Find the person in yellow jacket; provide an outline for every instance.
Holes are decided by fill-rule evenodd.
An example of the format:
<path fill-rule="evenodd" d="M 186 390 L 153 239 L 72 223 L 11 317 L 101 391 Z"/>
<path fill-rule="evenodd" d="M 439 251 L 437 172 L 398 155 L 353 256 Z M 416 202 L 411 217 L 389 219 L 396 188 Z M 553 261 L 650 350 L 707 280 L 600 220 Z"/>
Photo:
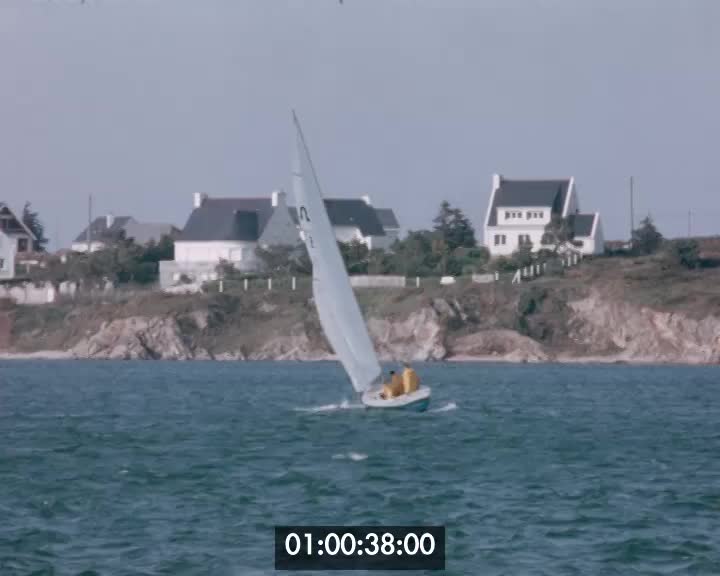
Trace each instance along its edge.
<path fill-rule="evenodd" d="M 398 396 L 403 394 L 404 389 L 403 382 L 399 374 L 397 374 L 394 370 L 390 370 L 390 382 L 383 385 L 383 390 L 380 396 L 385 399 L 390 399 Z"/>
<path fill-rule="evenodd" d="M 403 392 L 405 394 L 409 394 L 418 390 L 419 384 L 419 379 L 417 373 L 410 366 L 407 362 L 403 363 L 404 368 L 402 376 Z"/>

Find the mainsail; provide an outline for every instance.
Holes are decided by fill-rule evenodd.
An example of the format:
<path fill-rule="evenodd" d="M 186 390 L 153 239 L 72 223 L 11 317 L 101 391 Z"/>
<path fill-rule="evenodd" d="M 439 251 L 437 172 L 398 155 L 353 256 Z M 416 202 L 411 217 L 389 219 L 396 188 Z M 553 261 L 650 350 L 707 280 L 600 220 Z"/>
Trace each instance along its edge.
<path fill-rule="evenodd" d="M 372 343 L 348 277 L 326 209 L 304 137 L 297 116 L 293 113 L 297 136 L 295 159 L 293 169 L 293 188 L 297 209 L 299 225 L 313 266 L 313 294 L 321 324 L 327 339 L 347 372 L 356 391 L 361 392 L 368 389 L 380 379 L 381 369 Z"/>

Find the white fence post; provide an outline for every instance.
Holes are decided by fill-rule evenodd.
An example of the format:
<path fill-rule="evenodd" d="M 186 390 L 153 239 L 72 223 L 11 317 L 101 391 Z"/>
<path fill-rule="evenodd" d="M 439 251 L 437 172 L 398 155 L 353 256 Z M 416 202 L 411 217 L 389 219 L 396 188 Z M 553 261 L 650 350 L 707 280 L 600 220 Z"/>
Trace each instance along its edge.
<path fill-rule="evenodd" d="M 497 270 L 495 273 L 495 281 L 499 281 L 499 273 Z"/>
<path fill-rule="evenodd" d="M 249 279 L 245 278 L 243 283 L 244 287 L 244 291 L 247 291 L 248 289 L 248 280 Z"/>
<path fill-rule="evenodd" d="M 419 276 L 416 276 L 416 288 L 419 288 L 420 286 L 420 280 Z"/>
<path fill-rule="evenodd" d="M 292 279 L 292 290 L 295 291 L 296 289 L 296 277 L 293 276 Z"/>
<path fill-rule="evenodd" d="M 522 270 L 518 269 L 513 277 L 512 282 L 513 284 L 518 283 L 518 284 L 521 283 L 521 271 Z"/>
<path fill-rule="evenodd" d="M 220 293 L 223 293 L 224 291 L 224 284 L 222 278 L 219 282 L 218 288 Z"/>
<path fill-rule="evenodd" d="M 272 278 L 269 277 L 268 280 L 268 291 L 271 291 L 272 289 Z"/>

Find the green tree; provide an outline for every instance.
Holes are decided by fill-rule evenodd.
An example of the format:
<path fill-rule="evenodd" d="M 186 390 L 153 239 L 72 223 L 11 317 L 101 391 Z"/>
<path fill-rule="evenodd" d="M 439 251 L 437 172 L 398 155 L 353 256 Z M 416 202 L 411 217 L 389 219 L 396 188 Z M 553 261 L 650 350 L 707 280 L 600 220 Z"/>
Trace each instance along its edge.
<path fill-rule="evenodd" d="M 557 214 L 553 214 L 550 221 L 545 228 L 545 232 L 542 238 L 542 245 L 547 246 L 552 246 L 554 252 L 557 252 L 562 245 L 572 241 L 574 235 L 568 219 Z"/>
<path fill-rule="evenodd" d="M 532 264 L 534 260 L 532 250 L 532 244 L 521 244 L 517 250 L 513 252 L 511 259 L 516 268 L 523 268 Z"/>
<path fill-rule="evenodd" d="M 641 221 L 639 228 L 633 230 L 632 237 L 632 241 L 633 251 L 638 254 L 642 254 L 647 255 L 655 253 L 661 247 L 663 240 L 663 236 L 657 229 L 654 224 L 652 219 L 649 215 Z"/>
<path fill-rule="evenodd" d="M 31 202 L 26 202 L 23 208 L 22 221 L 32 232 L 35 237 L 33 244 L 33 250 L 37 252 L 45 252 L 48 241 L 44 233 L 44 226 L 39 217 L 38 212 L 31 210 Z"/>
<path fill-rule="evenodd" d="M 411 229 L 403 240 L 395 242 L 391 249 L 390 260 L 392 273 L 409 276 L 427 276 L 435 274 L 439 260 L 437 253 L 433 251 L 433 245 L 434 233 L 427 230 L 412 231 Z"/>
<path fill-rule="evenodd" d="M 434 231 L 442 238 L 449 254 L 459 247 L 472 248 L 477 246 L 474 229 L 470 221 L 464 214 L 461 209 L 456 208 L 452 208 L 448 201 L 442 201 L 438 214 L 433 220 L 434 226 Z"/>
<path fill-rule="evenodd" d="M 669 247 L 669 252 L 672 259 L 677 263 L 689 269 L 699 268 L 701 265 L 700 250 L 699 243 L 693 239 L 680 239 L 672 242 Z"/>
<path fill-rule="evenodd" d="M 369 250 L 366 244 L 356 239 L 349 242 L 338 242 L 339 248 L 349 274 L 368 274 Z"/>

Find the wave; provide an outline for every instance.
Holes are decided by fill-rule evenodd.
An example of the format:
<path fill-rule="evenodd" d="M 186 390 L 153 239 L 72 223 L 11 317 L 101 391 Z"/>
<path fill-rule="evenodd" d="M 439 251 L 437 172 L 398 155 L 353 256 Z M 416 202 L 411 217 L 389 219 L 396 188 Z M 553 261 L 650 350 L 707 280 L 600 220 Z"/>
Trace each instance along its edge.
<path fill-rule="evenodd" d="M 353 452 L 350 452 L 342 454 L 334 454 L 331 459 L 342 460 L 348 459 L 354 461 L 362 461 L 367 459 L 368 455 L 363 453 Z"/>
<path fill-rule="evenodd" d="M 365 409 L 364 405 L 360 404 L 351 404 L 348 400 L 344 400 L 338 404 L 330 404 L 312 407 L 299 407 L 292 409 L 299 412 L 314 413 L 332 412 L 342 410 Z"/>
<path fill-rule="evenodd" d="M 443 406 L 429 411 L 430 412 L 438 413 L 452 411 L 453 411 L 459 408 L 455 402 L 449 402 Z"/>

